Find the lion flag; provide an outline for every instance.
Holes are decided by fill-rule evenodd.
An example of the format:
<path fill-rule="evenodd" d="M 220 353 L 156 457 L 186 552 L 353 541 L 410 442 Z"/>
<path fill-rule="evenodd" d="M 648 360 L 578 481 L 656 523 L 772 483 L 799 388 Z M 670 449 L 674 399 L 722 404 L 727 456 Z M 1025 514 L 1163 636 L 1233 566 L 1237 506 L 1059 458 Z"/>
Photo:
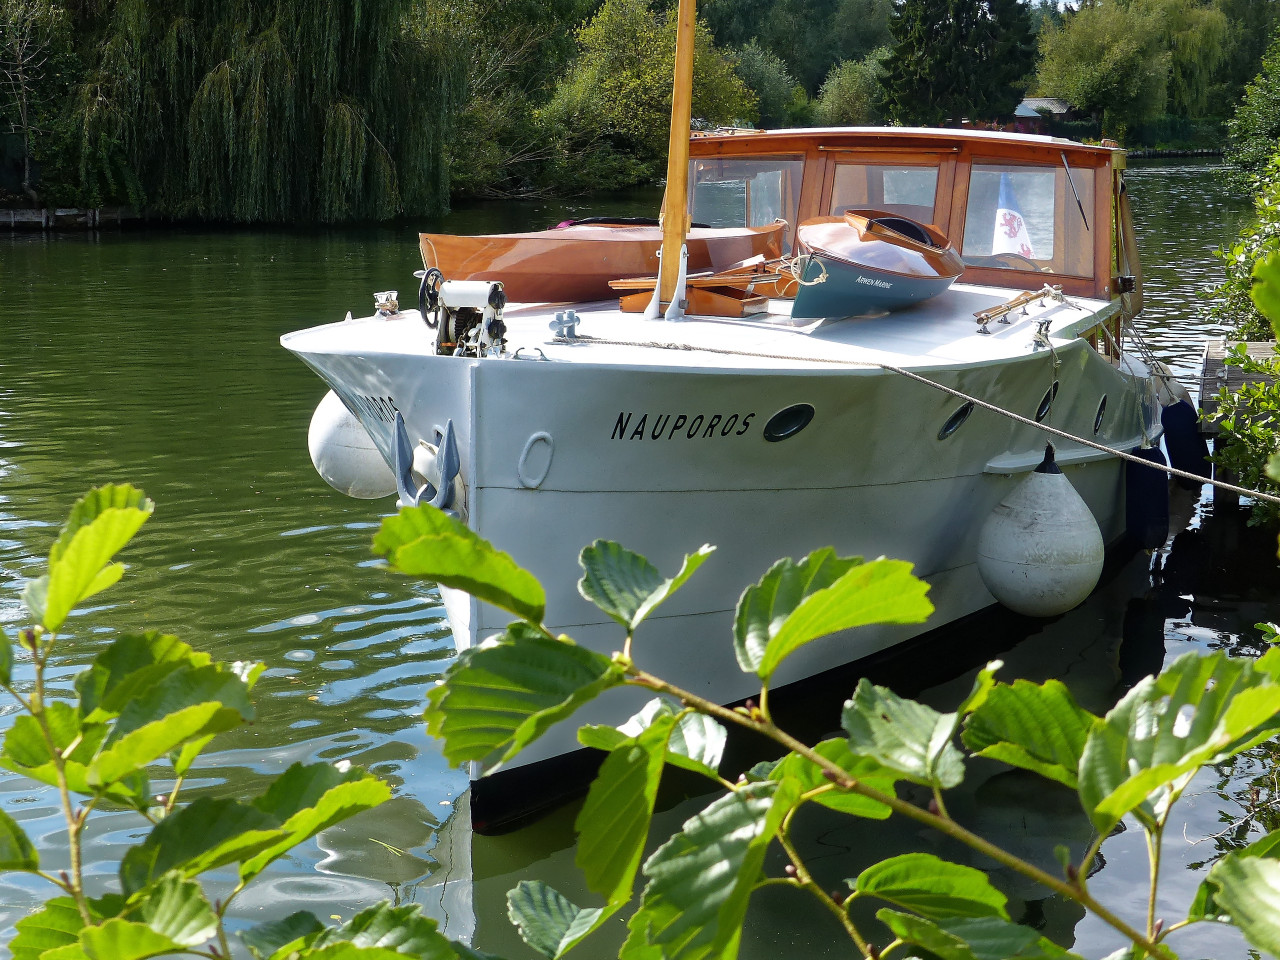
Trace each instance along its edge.
<path fill-rule="evenodd" d="M 1002 173 L 1000 183 L 992 247 L 992 254 L 1011 253 L 1030 259 L 1034 259 L 1033 249 L 1025 221 L 1019 209 L 1011 178 L 1008 173 Z"/>

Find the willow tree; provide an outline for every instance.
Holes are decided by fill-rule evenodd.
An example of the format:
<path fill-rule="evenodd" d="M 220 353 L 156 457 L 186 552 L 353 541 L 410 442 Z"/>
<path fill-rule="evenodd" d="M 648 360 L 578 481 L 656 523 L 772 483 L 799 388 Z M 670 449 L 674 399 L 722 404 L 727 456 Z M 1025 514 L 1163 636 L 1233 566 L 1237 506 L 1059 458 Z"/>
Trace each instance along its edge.
<path fill-rule="evenodd" d="M 450 41 L 447 11 L 426 0 L 364 0 L 352 4 L 325 0 L 235 0 L 211 5 L 197 0 L 113 0 L 101 24 L 90 72 L 73 111 L 80 130 L 82 177 L 89 188 L 125 175 L 146 190 L 148 205 L 162 214 L 249 222 L 334 221 L 434 214 L 448 207 L 448 175 L 444 146 L 462 90 L 462 50 Z"/>

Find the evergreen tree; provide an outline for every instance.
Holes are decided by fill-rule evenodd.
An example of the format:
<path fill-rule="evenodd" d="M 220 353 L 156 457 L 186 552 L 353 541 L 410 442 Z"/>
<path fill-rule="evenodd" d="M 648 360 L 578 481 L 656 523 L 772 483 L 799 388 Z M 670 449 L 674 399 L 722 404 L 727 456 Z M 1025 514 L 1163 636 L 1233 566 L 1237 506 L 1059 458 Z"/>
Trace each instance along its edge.
<path fill-rule="evenodd" d="M 896 0 L 889 27 L 896 46 L 886 65 L 885 104 L 888 114 L 898 122 L 934 125 L 968 118 L 987 120 L 1011 114 L 1023 92 L 1033 64 L 1035 50 L 1028 10 L 1019 0 Z"/>

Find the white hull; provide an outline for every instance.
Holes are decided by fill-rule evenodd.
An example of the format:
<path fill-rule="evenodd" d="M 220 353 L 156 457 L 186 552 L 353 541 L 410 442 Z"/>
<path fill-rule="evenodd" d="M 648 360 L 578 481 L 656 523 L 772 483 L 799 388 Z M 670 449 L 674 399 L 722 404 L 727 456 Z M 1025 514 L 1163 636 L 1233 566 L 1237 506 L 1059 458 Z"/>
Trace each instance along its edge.
<path fill-rule="evenodd" d="M 908 321 L 852 321 L 803 332 L 728 321 L 644 322 L 605 308 L 582 312 L 591 342 L 567 343 L 548 336 L 545 311 L 509 312 L 509 355 L 479 359 L 436 356 L 417 312 L 300 331 L 284 340 L 346 400 L 390 463 L 393 410 L 400 410 L 414 443 L 452 420 L 460 447 L 467 524 L 534 573 L 548 590 L 547 624 L 604 653 L 621 647 L 620 629 L 577 594 L 578 552 L 595 538 L 615 539 L 673 573 L 683 554 L 711 542 L 719 552 L 637 632 L 636 661 L 723 704 L 756 694 L 759 682 L 741 672 L 732 655 L 731 618 L 739 594 L 777 559 L 832 545 L 842 554 L 909 559 L 929 583 L 937 614 L 925 625 L 864 628 L 809 645 L 790 658 L 774 681 L 780 685 L 851 662 L 993 604 L 977 573 L 975 544 L 991 510 L 1042 457 L 1045 433 L 981 408 L 945 440 L 938 432 L 964 401 L 861 361 L 887 361 L 1026 417 L 1033 416 L 1055 377 L 1050 351 L 1033 346 L 1031 318 L 979 337 L 969 316 L 971 306 L 999 302 L 1007 291 L 969 289 L 937 298 L 948 305 Z M 1050 307 L 1060 389 L 1047 423 L 1124 451 L 1137 446 L 1155 418 L 1149 381 L 1116 368 L 1075 335 L 1111 305 L 1089 300 L 1078 307 Z M 1086 447 L 1057 441 L 1059 464 L 1089 506 L 1109 544 L 1124 532 L 1124 477 L 1122 461 Z M 445 601 L 460 649 L 506 627 L 506 614 L 446 590 Z M 774 413 L 800 403 L 813 406 L 813 421 L 789 439 L 769 443 L 761 431 Z M 640 699 L 611 695 L 592 705 L 582 720 L 621 722 Z M 518 758 L 526 763 L 574 749 L 572 729 L 546 736 Z M 635 349 L 639 335 L 658 344 L 678 338 L 695 350 Z M 1100 430 L 1094 429 L 1102 396 L 1108 398 Z M 551 359 L 526 360 L 534 346 Z M 915 338 L 902 353 L 903 332 Z"/>

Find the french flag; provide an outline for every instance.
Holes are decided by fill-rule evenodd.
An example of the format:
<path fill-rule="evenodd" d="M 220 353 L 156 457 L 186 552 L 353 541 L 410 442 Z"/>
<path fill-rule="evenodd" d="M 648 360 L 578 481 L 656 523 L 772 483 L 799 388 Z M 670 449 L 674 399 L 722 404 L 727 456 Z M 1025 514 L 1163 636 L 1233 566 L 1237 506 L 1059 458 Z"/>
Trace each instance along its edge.
<path fill-rule="evenodd" d="M 992 246 L 992 254 L 1011 253 L 1030 259 L 1034 259 L 1033 249 L 1025 221 L 1019 209 L 1011 179 L 1008 173 L 1002 173 L 1000 183 Z"/>

